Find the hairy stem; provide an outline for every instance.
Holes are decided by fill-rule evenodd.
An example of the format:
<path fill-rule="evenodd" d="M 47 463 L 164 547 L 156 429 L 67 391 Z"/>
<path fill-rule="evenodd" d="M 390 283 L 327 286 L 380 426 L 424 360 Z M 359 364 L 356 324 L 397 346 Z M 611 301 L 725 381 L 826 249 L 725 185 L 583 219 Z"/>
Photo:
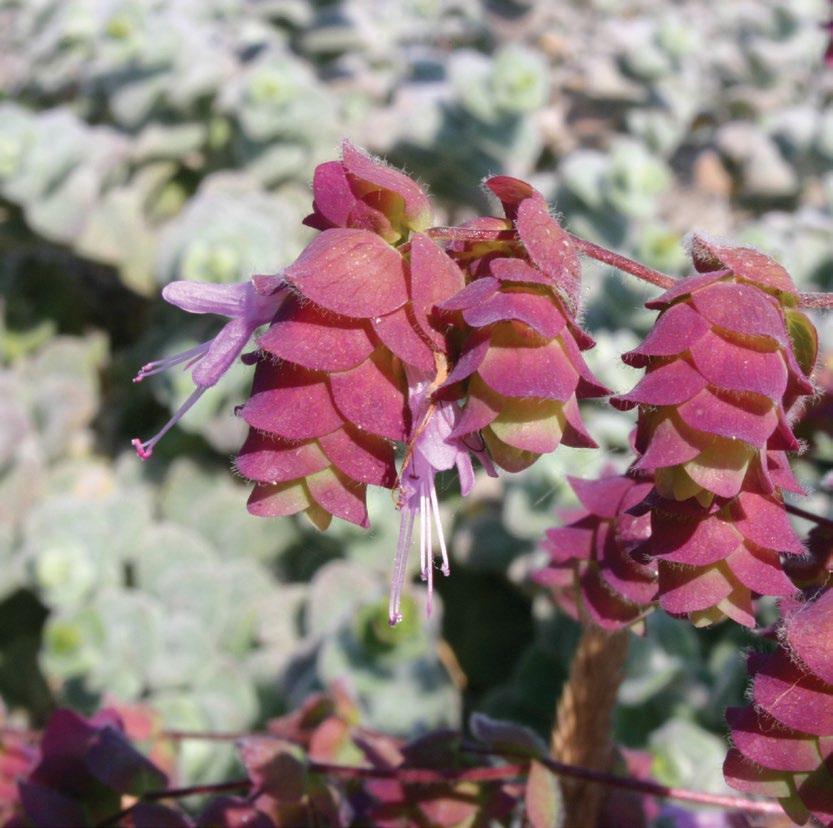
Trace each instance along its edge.
<path fill-rule="evenodd" d="M 554 756 L 560 763 L 608 773 L 613 761 L 613 745 L 611 739 L 612 716 L 627 654 L 629 632 L 625 630 L 609 633 L 588 623 L 584 628 L 571 664 L 569 677 L 557 706 L 555 725 L 552 732 L 551 745 Z M 563 828 L 591 828 L 596 825 L 605 799 L 605 789 L 575 776 L 571 781 L 562 781 L 566 820 Z"/>
<path fill-rule="evenodd" d="M 587 256 L 614 267 L 652 285 L 667 289 L 673 286 L 678 280 L 673 277 L 646 266 L 636 261 L 572 234 L 568 234 L 578 249 Z"/>
<path fill-rule="evenodd" d="M 577 249 L 586 255 L 661 288 L 668 289 L 676 283 L 677 279 L 603 247 L 572 234 L 568 233 Z M 446 227 L 442 226 L 428 229 L 425 233 L 435 240 L 456 241 L 505 241 L 518 240 L 514 230 L 490 230 L 469 228 Z"/>
<path fill-rule="evenodd" d="M 813 308 L 825 310 L 833 309 L 833 293 L 817 292 L 800 293 L 800 307 Z"/>
<path fill-rule="evenodd" d="M 750 813 L 783 815 L 783 810 L 777 802 L 746 799 L 739 797 L 707 793 L 681 788 L 671 787 L 649 780 L 627 777 L 566 764 L 553 759 L 537 757 L 537 760 L 556 775 L 570 779 L 575 779 L 603 786 L 625 790 L 661 798 Z M 467 751 L 489 755 L 496 755 L 494 750 L 472 746 L 466 746 Z M 502 756 L 512 755 L 511 751 L 500 751 Z"/>

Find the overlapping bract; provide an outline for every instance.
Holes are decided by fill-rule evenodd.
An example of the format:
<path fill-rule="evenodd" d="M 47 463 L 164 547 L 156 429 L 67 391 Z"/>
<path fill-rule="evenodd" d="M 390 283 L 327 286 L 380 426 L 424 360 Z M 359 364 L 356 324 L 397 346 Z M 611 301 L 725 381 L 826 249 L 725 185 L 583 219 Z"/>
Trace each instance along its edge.
<path fill-rule="evenodd" d="M 718 246 L 695 237 L 691 250 L 699 273 L 680 282 L 647 306 L 661 311 L 654 329 L 640 346 L 622 357 L 630 366 L 647 368 L 645 376 L 630 393 L 611 399 L 621 409 L 641 407 L 635 443 L 640 456 L 633 471 L 654 474 L 655 489 L 645 507 L 653 511 L 651 543 L 642 552 L 659 558 L 659 602 L 673 614 L 688 614 L 695 623 L 706 624 L 728 616 L 743 624 L 754 626 L 752 594 L 789 595 L 793 590 L 780 565 L 780 553 L 798 554 L 803 550 L 784 513 L 781 491 L 802 491 L 790 470 L 785 452 L 799 449 L 787 415 L 798 399 L 814 390 L 808 378 L 816 356 L 815 330 L 805 316 L 793 307 L 799 298 L 787 272 L 773 261 L 751 249 Z"/>
<path fill-rule="evenodd" d="M 751 706 L 726 710 L 733 744 L 723 768 L 727 782 L 738 790 L 778 798 L 789 816 L 800 824 L 806 823 L 811 815 L 823 825 L 833 825 L 833 652 L 829 646 L 833 636 L 833 592 L 828 591 L 812 603 L 791 605 L 782 625 L 782 640 L 778 650 L 768 654 L 753 653 L 748 665 L 752 677 Z"/>
<path fill-rule="evenodd" d="M 453 433 L 457 438 L 480 432 L 495 464 L 509 471 L 519 471 L 531 465 L 541 454 L 553 451 L 561 442 L 575 447 L 596 447 L 582 422 L 576 399 L 609 393 L 593 377 L 580 353 L 595 343 L 576 323 L 575 316 L 579 301 L 580 269 L 577 253 L 569 236 L 550 215 L 543 197 L 524 182 L 503 176 L 490 179 L 485 184 L 502 202 L 506 218 L 482 218 L 469 223 L 468 229 L 506 236 L 492 240 L 455 243 L 450 253 L 466 272 L 467 287 L 439 305 L 464 333 L 459 359 L 444 384 L 443 393 L 451 397 L 465 398 L 464 412 Z"/>
<path fill-rule="evenodd" d="M 554 599 L 564 611 L 576 618 L 584 617 L 604 629 L 614 630 L 633 624 L 646 612 L 656 593 L 656 568 L 636 561 L 630 553 L 650 537 L 651 523 L 649 514 L 633 515 L 628 511 L 644 500 L 652 486 L 650 481 L 610 473 L 596 480 L 568 479 L 582 506 L 565 525 L 547 531 L 543 547 L 552 557 L 549 566 L 535 574 L 536 582 L 551 589 Z"/>

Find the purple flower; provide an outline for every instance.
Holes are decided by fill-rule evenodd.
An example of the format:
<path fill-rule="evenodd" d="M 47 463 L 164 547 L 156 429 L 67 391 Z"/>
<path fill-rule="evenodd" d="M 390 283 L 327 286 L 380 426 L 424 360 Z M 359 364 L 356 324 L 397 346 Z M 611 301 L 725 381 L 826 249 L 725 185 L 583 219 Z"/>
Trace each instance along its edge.
<path fill-rule="evenodd" d="M 431 401 L 432 377 L 408 368 L 409 403 L 412 415 L 413 429 L 407 454 L 400 475 L 398 507 L 402 515 L 393 572 L 389 605 L 389 624 L 394 625 L 401 621 L 400 602 L 415 525 L 419 530 L 420 572 L 422 580 L 427 582 L 428 596 L 426 611 L 430 615 L 432 607 L 434 558 L 433 543 L 435 529 L 441 553 L 441 572 L 447 577 L 450 572 L 448 554 L 440 516 L 435 481 L 436 473 L 456 466 L 463 496 L 469 495 L 474 483 L 474 473 L 470 453 L 474 453 L 492 476 L 497 474 L 483 447 L 478 449 L 466 445 L 464 438 L 451 436 L 463 412 L 454 401 Z"/>
<path fill-rule="evenodd" d="M 206 390 L 217 383 L 239 356 L 258 327 L 271 321 L 288 293 L 281 276 L 267 276 L 259 275 L 244 283 L 232 285 L 222 285 L 190 281 L 177 281 L 167 285 L 161 292 L 165 300 L 185 311 L 198 314 L 209 313 L 225 316 L 230 320 L 213 339 L 173 356 L 144 365 L 134 379 L 137 383 L 148 377 L 183 363 L 186 370 L 190 369 L 196 389 L 155 436 L 145 442 L 135 438 L 132 443 L 139 457 L 144 460 L 150 457 L 156 444 L 184 415 L 199 399 Z"/>

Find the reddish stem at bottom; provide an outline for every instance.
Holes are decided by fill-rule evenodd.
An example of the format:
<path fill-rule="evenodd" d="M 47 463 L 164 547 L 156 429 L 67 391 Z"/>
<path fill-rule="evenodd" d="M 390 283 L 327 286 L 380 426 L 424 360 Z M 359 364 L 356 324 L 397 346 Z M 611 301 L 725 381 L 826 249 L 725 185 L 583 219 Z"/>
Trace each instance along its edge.
<path fill-rule="evenodd" d="M 732 796 L 713 794 L 666 786 L 657 782 L 618 775 L 560 763 L 556 760 L 544 757 L 536 759 L 556 775 L 596 782 L 603 785 L 667 799 L 671 799 L 703 805 L 743 811 L 751 813 L 783 814 L 783 810 L 777 802 L 758 801 Z M 492 750 L 468 745 L 464 748 L 470 752 L 488 755 L 496 755 Z M 503 756 L 514 755 L 508 751 L 503 751 L 498 755 Z"/>

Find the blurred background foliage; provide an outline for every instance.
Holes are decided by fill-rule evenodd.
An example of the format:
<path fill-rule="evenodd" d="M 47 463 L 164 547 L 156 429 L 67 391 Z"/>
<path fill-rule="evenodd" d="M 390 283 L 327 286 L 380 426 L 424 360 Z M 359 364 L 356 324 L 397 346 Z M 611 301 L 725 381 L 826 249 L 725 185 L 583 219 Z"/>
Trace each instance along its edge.
<path fill-rule="evenodd" d="M 437 223 L 458 222 L 490 207 L 478 184 L 485 174 L 502 172 L 528 178 L 552 201 L 570 229 L 675 274 L 686 270 L 682 236 L 694 228 L 758 245 L 787 264 L 802 290 L 833 289 L 833 74 L 822 66 L 824 0 L 663 0 L 491 0 L 331 0 L 0 0 L 0 563 L 0 689 L 8 717 L 38 725 L 56 703 L 91 711 L 105 698 L 148 704 L 172 729 L 248 729 L 296 705 L 310 692 L 341 679 L 356 697 L 366 723 L 400 735 L 461 721 L 473 709 L 531 724 L 546 733 L 577 635 L 576 626 L 531 585 L 541 534 L 572 501 L 564 475 L 593 476 L 607 463 L 625 468 L 632 419 L 593 403 L 584 414 L 603 452 L 560 449 L 523 474 L 483 480 L 463 503 L 452 480 L 444 485 L 443 513 L 453 542 L 453 575 L 439 585 L 442 603 L 429 621 L 416 585 L 402 626 L 391 632 L 386 623 L 386 587 L 398 521 L 388 492 L 372 498 L 369 534 L 343 524 L 321 536 L 301 520 L 261 521 L 245 513 L 246 489 L 228 471 L 243 431 L 232 410 L 246 395 L 251 370 L 241 365 L 141 464 L 130 451 L 129 438 L 154 431 L 190 391 L 190 379 L 168 375 L 136 387 L 129 382 L 138 365 L 213 334 L 215 320 L 186 317 L 161 303 L 159 289 L 174 278 L 233 282 L 289 264 L 311 235 L 299 222 L 308 209 L 313 166 L 334 156 L 342 135 L 404 167 L 429 187 L 438 205 Z M 657 614 L 632 649 L 617 716 L 619 742 L 651 752 L 655 774 L 665 782 L 722 791 L 723 708 L 742 699 L 747 633 L 725 626 L 703 632 Z M 647 330 L 646 291 L 588 263 L 584 320 L 599 341 L 589 360 L 606 385 L 624 392 L 636 374 L 617 360 Z M 187 742 L 179 755 L 180 778 L 189 782 L 219 779 L 230 756 L 214 744 Z M 802 461 L 798 472 L 811 487 L 833 462 L 833 442 L 823 433 L 816 440 L 821 463 Z M 822 492 L 811 505 L 830 506 Z"/>

